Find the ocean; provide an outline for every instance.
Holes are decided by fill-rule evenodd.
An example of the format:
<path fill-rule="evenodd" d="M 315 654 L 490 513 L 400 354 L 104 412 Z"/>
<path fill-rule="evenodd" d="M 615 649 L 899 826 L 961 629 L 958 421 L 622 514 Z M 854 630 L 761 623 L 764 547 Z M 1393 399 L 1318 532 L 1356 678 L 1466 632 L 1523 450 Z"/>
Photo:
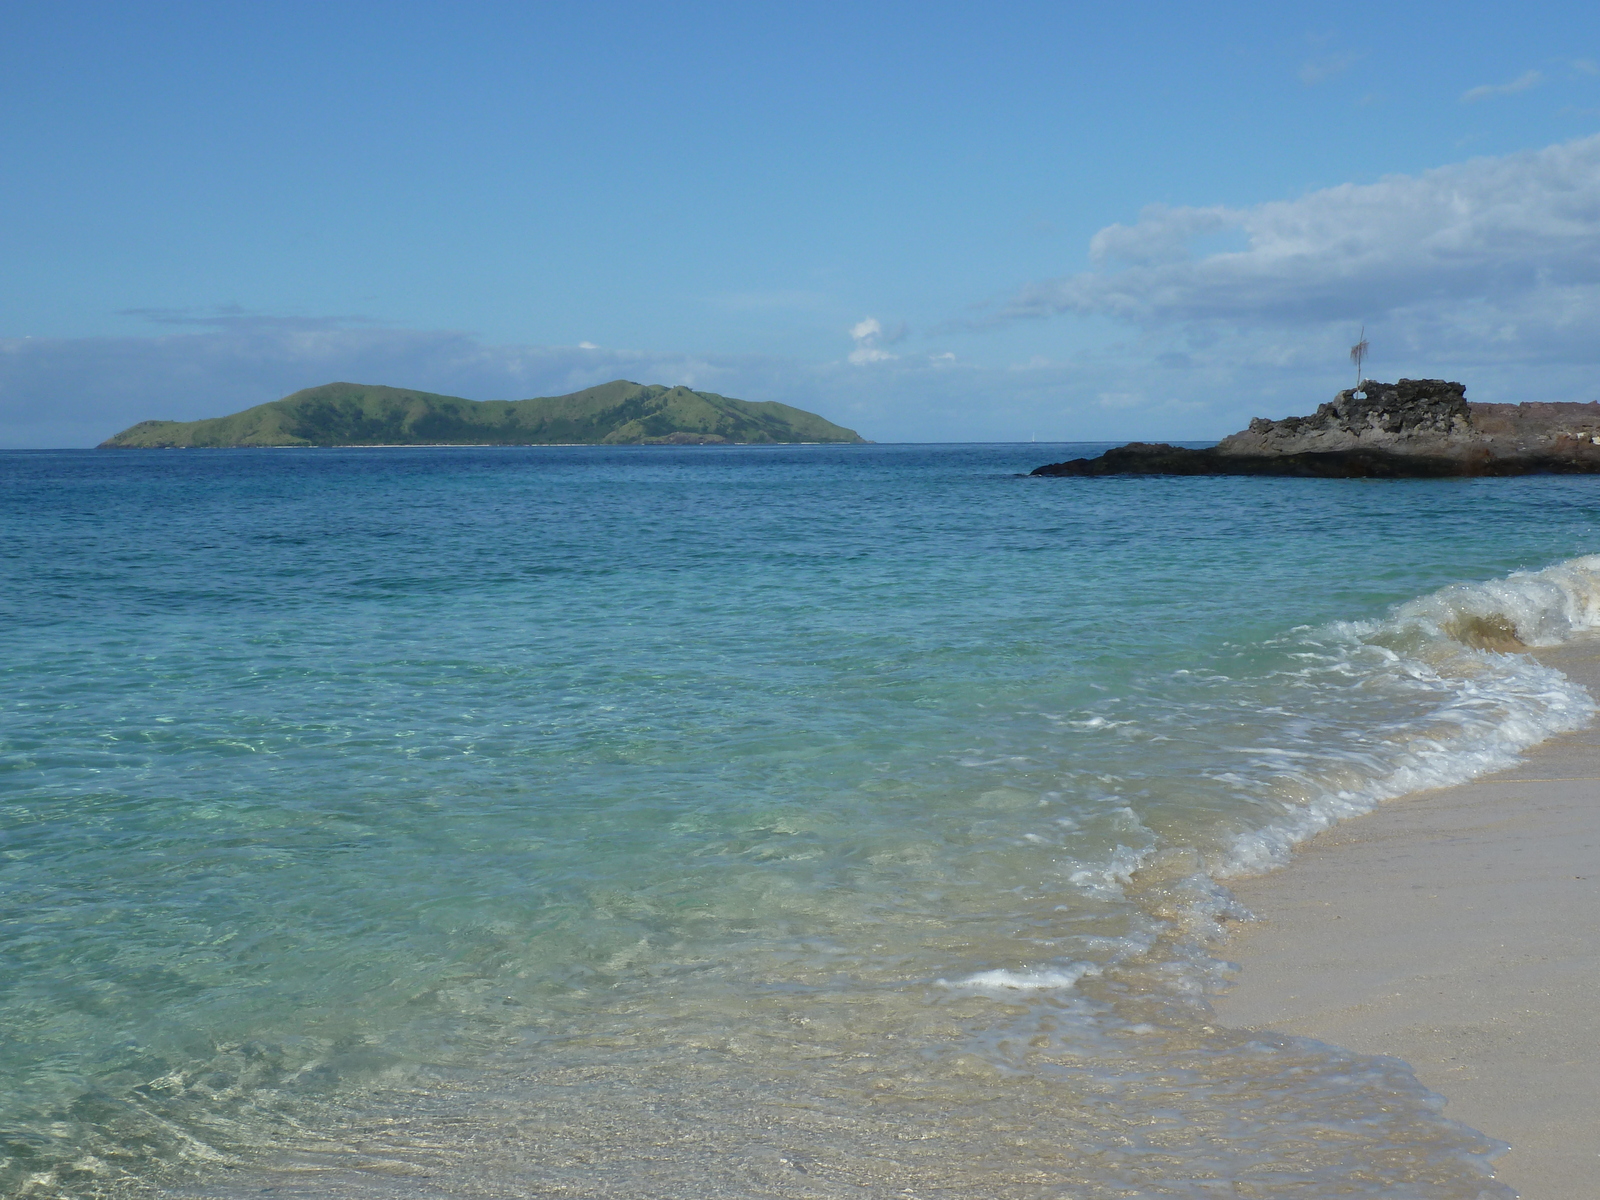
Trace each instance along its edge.
<path fill-rule="evenodd" d="M 1216 1024 L 1205 999 L 1228 984 L 1229 878 L 1281 865 L 1295 841 L 1403 793 L 1474 777 L 1595 716 L 1587 692 L 1521 651 L 1585 636 L 1600 623 L 1599 482 L 1584 478 L 1386 481 L 1196 478 L 1034 479 L 1027 470 L 1098 447 L 1030 445 L 617 447 L 3 453 L 0 463 L 0 1194 L 33 1197 L 1138 1197 L 1499 1197 L 1488 1138 L 1455 1122 L 1401 1061 Z"/>

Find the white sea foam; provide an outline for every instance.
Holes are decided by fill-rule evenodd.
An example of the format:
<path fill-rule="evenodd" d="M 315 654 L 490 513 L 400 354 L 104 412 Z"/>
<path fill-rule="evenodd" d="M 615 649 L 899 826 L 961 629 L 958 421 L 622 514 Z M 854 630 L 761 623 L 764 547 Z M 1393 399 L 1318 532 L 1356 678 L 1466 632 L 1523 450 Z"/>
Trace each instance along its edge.
<path fill-rule="evenodd" d="M 1070 882 L 1092 896 L 1107 899 L 1118 899 L 1123 896 L 1125 887 L 1131 880 L 1134 873 L 1145 863 L 1148 852 L 1118 844 L 1106 862 L 1073 870 L 1068 876 Z"/>
<path fill-rule="evenodd" d="M 1372 730 L 1368 745 L 1342 786 L 1311 788 L 1281 818 L 1238 836 L 1214 873 L 1220 878 L 1260 872 L 1285 862 L 1293 846 L 1345 818 L 1366 813 L 1384 801 L 1416 791 L 1456 784 L 1514 764 L 1522 751 L 1560 733 L 1582 728 L 1596 716 L 1596 702 L 1581 685 L 1519 650 L 1553 646 L 1600 629 L 1600 557 L 1584 557 L 1482 583 L 1454 585 L 1399 605 L 1384 620 L 1338 623 L 1319 633 L 1327 654 L 1312 670 L 1332 671 L 1372 687 L 1391 686 L 1436 697 L 1424 718 Z M 1305 757 L 1292 749 L 1256 749 L 1256 754 Z"/>
<path fill-rule="evenodd" d="M 1517 572 L 1498 580 L 1452 586 L 1399 606 L 1385 624 L 1401 628 L 1412 626 L 1426 631 L 1429 635 L 1461 640 L 1464 623 L 1472 620 L 1509 626 L 1520 641 L 1529 646 L 1555 646 L 1583 633 L 1600 629 L 1600 554 L 1564 561 L 1535 572 Z"/>
<path fill-rule="evenodd" d="M 1392 694 L 1405 714 L 1370 729 L 1346 727 L 1344 744 L 1257 745 L 1233 747 L 1237 764 L 1208 773 L 1211 781 L 1261 798 L 1266 787 L 1282 814 L 1233 837 L 1222 853 L 1205 861 L 1192 850 L 1164 849 L 1130 807 L 1108 813 L 1119 836 L 1145 834 L 1151 841 L 1142 848 L 1118 841 L 1097 861 L 1073 864 L 1064 875 L 1073 888 L 1099 901 L 1120 902 L 1138 885 L 1157 886 L 1163 893 L 1154 927 L 1181 932 L 1203 944 L 1223 921 L 1250 917 L 1217 880 L 1262 872 L 1285 862 L 1294 846 L 1322 830 L 1406 793 L 1456 784 L 1511 765 L 1530 746 L 1588 724 L 1598 712 L 1595 700 L 1576 682 L 1522 651 L 1553 646 L 1600 629 L 1600 556 L 1589 556 L 1487 582 L 1455 585 L 1397 606 L 1386 618 L 1297 631 L 1307 648 L 1287 656 L 1303 666 L 1278 678 L 1296 685 L 1289 697 L 1317 697 L 1325 709 L 1338 710 L 1342 695 Z M 942 986 L 996 994 L 1069 988 L 1149 949 L 1150 929 L 1103 946 L 1113 952 L 1102 962 L 1073 961 L 1054 967 L 987 970 Z M 1194 994 L 1208 990 L 1217 964 L 1203 953 L 1163 965 L 1170 991 Z M 1257 708 L 1292 723 L 1302 717 L 1291 698 Z"/>
<path fill-rule="evenodd" d="M 938 980 L 939 985 L 947 988 L 999 993 L 1010 991 L 1037 991 L 1070 989 L 1086 976 L 1096 976 L 1102 973 L 1103 965 L 1085 962 L 1075 962 L 1062 967 L 1013 971 L 1005 969 L 995 969 L 977 973 L 959 980 Z"/>

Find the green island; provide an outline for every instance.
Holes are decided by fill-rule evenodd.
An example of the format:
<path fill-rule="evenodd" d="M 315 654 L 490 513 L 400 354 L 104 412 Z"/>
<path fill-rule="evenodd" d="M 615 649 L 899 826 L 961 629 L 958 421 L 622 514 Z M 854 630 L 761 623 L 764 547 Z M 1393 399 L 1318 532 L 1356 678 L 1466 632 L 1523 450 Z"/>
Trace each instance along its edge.
<path fill-rule="evenodd" d="M 635 445 L 865 443 L 858 434 L 806 411 L 775 402 L 751 402 L 688 389 L 618 380 L 566 395 L 510 401 L 477 401 L 407 389 L 339 382 L 315 387 L 223 417 L 191 421 L 145 420 L 101 443 L 101 448 L 192 448 L 578 444 Z"/>

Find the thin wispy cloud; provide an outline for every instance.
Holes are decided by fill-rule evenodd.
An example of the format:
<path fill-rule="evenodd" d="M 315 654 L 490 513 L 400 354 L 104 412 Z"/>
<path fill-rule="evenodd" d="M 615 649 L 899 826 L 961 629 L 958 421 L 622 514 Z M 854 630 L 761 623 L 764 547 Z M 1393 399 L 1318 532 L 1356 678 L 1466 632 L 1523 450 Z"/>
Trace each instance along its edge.
<path fill-rule="evenodd" d="M 1301 65 L 1297 75 L 1305 86 L 1315 86 L 1337 77 L 1347 71 L 1358 59 L 1354 54 L 1340 53 L 1321 56 L 1308 60 Z"/>
<path fill-rule="evenodd" d="M 388 328 L 289 329 L 264 317 L 253 325 L 190 329 L 154 337 L 0 338 L 0 447 L 89 447 L 145 418 L 188 420 L 226 415 L 307 387 L 338 380 L 398 386 L 481 399 L 509 399 L 564 394 L 616 378 L 688 386 L 750 400 L 775 400 L 815 412 L 879 441 L 1018 440 L 1037 434 L 1042 438 L 1218 437 L 1248 419 L 1258 387 L 1218 389 L 1203 379 L 1201 392 L 1182 395 L 1170 373 L 1145 381 L 1116 352 L 1037 361 L 1027 371 L 969 363 L 949 351 L 904 354 L 874 360 L 869 370 L 843 359 L 817 363 L 769 355 L 696 354 L 574 346 L 489 345 L 463 332 Z M 878 320 L 876 338 L 904 340 L 910 331 Z"/>
<path fill-rule="evenodd" d="M 361 315 L 316 316 L 310 317 L 261 314 L 233 304 L 206 309 L 140 308 L 119 310 L 116 315 L 140 318 L 157 325 L 215 328 L 268 328 L 320 330 L 382 324 L 378 319 Z"/>
<path fill-rule="evenodd" d="M 728 292 L 709 297 L 711 303 L 725 310 L 739 312 L 753 312 L 781 310 L 808 311 L 824 310 L 831 306 L 832 300 L 826 293 L 814 290 L 796 289 L 772 289 L 771 290 Z"/>
<path fill-rule="evenodd" d="M 1257 416 L 1305 412 L 1347 384 L 1347 351 L 1356 327 L 1341 319 L 1318 326 L 1154 322 L 1129 337 L 1016 365 L 982 365 L 951 353 L 904 353 L 863 367 L 843 359 L 816 363 L 775 356 L 677 353 L 576 346 L 493 345 L 457 331 L 374 328 L 291 329 L 264 319 L 253 325 L 190 329 L 154 337 L 0 338 L 0 445 L 11 447 L 89 447 L 144 418 L 190 419 L 219 416 L 333 380 L 388 384 L 481 399 L 511 399 L 567 393 L 615 378 L 689 386 L 751 400 L 775 400 L 815 412 L 879 441 L 1051 440 L 1182 440 L 1222 436 Z M 1443 310 L 1429 304 L 1368 322 L 1379 371 L 1468 378 L 1474 399 L 1600 399 L 1594 294 L 1575 287 L 1539 292 L 1516 313 L 1481 301 Z M 1537 372 L 1517 366 L 1531 356 Z"/>
<path fill-rule="evenodd" d="M 1462 103 L 1471 103 L 1494 97 L 1515 94 L 1531 89 L 1544 81 L 1544 75 L 1539 70 L 1531 70 L 1508 83 L 1493 85 L 1481 85 L 1470 89 L 1463 93 L 1460 99 Z"/>

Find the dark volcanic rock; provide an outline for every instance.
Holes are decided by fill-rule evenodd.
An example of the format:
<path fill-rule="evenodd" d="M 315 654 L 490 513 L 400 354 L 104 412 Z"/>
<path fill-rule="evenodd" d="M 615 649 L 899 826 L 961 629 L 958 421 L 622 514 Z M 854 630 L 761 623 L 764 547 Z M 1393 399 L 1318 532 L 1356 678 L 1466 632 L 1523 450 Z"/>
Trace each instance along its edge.
<path fill-rule="evenodd" d="M 1464 470 L 1461 460 L 1431 456 L 1411 456 L 1375 449 L 1251 455 L 1223 454 L 1215 448 L 1193 449 L 1163 444 L 1134 443 L 1108 451 L 1095 459 L 1080 459 L 1041 466 L 1029 474 L 1043 476 L 1065 475 L 1092 476 L 1141 474 L 1180 475 L 1270 475 L 1339 478 L 1386 478 L 1439 477 L 1492 473 L 1526 473 Z"/>
<path fill-rule="evenodd" d="M 1216 449 L 1225 454 L 1288 454 L 1368 448 L 1414 452 L 1426 446 L 1432 450 L 1451 440 L 1472 439 L 1471 413 L 1462 384 L 1438 380 L 1402 380 L 1392 385 L 1368 381 L 1363 388 L 1344 391 L 1309 417 L 1292 417 L 1277 421 L 1255 418 L 1246 430 L 1228 436 Z"/>
<path fill-rule="evenodd" d="M 1468 403 L 1462 384 L 1440 380 L 1402 380 L 1392 385 L 1365 380 L 1361 389 L 1345 390 L 1310 416 L 1272 421 L 1258 418 L 1214 447 L 1192 450 L 1165 444 L 1131 443 L 1097 457 L 1047 465 L 1033 470 L 1032 475 L 1203 474 L 1391 478 L 1600 472 L 1600 404 L 1561 403 L 1510 405 Z"/>

